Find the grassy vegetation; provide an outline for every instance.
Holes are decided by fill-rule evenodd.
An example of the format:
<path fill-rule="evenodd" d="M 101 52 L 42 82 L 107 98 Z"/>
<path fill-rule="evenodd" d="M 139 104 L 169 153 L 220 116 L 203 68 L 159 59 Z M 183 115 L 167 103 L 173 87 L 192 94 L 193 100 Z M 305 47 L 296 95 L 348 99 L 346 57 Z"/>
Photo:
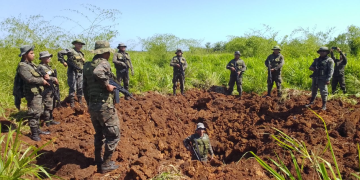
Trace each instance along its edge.
<path fill-rule="evenodd" d="M 0 142 L 1 146 L 0 157 L 1 155 L 0 162 L 0 179 L 14 180 L 23 179 L 36 179 L 34 178 L 41 179 L 47 177 L 51 179 L 51 177 L 43 167 L 38 165 L 34 164 L 36 162 L 36 158 L 39 156 L 38 152 L 52 141 L 45 143 L 42 147 L 37 147 L 27 144 L 20 139 L 21 135 L 20 131 L 21 125 L 21 121 L 16 130 L 11 130 L 6 134 L 0 132 Z"/>
<path fill-rule="evenodd" d="M 177 180 L 186 179 L 186 175 L 185 177 L 178 168 L 172 165 L 166 165 L 168 166 L 161 165 L 159 169 L 159 174 L 149 180 Z"/>
<path fill-rule="evenodd" d="M 279 130 L 274 128 L 278 133 L 278 135 L 272 135 L 272 137 L 280 147 L 284 148 L 290 155 L 290 157 L 284 157 L 291 160 L 296 173 L 292 173 L 289 168 L 289 165 L 277 155 L 277 161 L 273 159 L 269 158 L 269 161 L 275 165 L 276 169 L 272 168 L 269 164 L 260 158 L 254 153 L 250 152 L 264 169 L 274 176 L 275 179 L 279 180 L 292 179 L 292 180 L 299 179 L 303 179 L 302 175 L 305 162 L 306 161 L 311 164 L 309 167 L 314 169 L 318 176 L 319 177 L 315 179 L 322 179 L 326 180 L 335 179 L 343 179 L 333 150 L 326 124 L 322 117 L 317 114 L 311 110 L 314 113 L 321 119 L 324 124 L 325 131 L 327 139 L 327 143 L 323 150 L 319 150 L 311 151 L 308 150 L 305 143 L 294 138 L 293 138 Z M 326 160 L 321 156 L 327 151 L 331 151 L 332 163 Z M 359 173 L 351 173 L 355 178 L 360 179 Z M 360 150 L 358 144 L 358 152 L 360 156 Z M 359 163 L 360 165 L 360 159 L 358 159 Z M 358 161 L 355 158 L 354 161 Z"/>

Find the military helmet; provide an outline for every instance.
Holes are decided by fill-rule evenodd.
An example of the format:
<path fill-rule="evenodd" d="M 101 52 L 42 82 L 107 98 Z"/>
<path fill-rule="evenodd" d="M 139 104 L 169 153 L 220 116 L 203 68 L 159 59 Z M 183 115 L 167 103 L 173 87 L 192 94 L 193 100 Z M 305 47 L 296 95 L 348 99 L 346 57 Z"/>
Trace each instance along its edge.
<path fill-rule="evenodd" d="M 47 57 L 52 57 L 54 56 L 47 51 L 43 51 L 39 53 L 39 59 Z"/>
<path fill-rule="evenodd" d="M 113 50 L 110 46 L 109 42 L 107 41 L 96 41 L 95 44 L 95 50 L 94 48 L 93 53 L 98 54 L 103 54 L 107 52 L 113 52 Z"/>
<path fill-rule="evenodd" d="M 121 44 L 118 44 L 117 48 L 124 47 L 128 47 L 123 43 L 119 43 Z"/>
<path fill-rule="evenodd" d="M 205 127 L 203 123 L 198 123 L 197 126 L 196 130 L 201 129 L 205 129 Z"/>
<path fill-rule="evenodd" d="M 277 50 L 281 51 L 281 50 L 280 46 L 277 45 L 273 47 L 272 50 Z"/>
<path fill-rule="evenodd" d="M 328 47 L 320 47 L 318 51 L 316 52 L 318 53 L 322 51 L 324 51 L 330 53 L 330 51 Z"/>
<path fill-rule="evenodd" d="M 241 55 L 240 51 L 235 51 L 234 55 Z"/>
<path fill-rule="evenodd" d="M 20 47 L 20 52 L 19 57 L 21 57 L 28 52 L 32 50 L 34 50 L 34 46 L 32 45 L 24 45 Z"/>
<path fill-rule="evenodd" d="M 77 39 L 73 41 L 72 42 L 73 46 L 75 43 L 82 43 L 80 44 L 85 45 L 85 43 L 79 39 Z"/>
<path fill-rule="evenodd" d="M 181 49 L 178 48 L 175 53 L 176 54 L 180 51 L 182 53 L 183 53 Z"/>

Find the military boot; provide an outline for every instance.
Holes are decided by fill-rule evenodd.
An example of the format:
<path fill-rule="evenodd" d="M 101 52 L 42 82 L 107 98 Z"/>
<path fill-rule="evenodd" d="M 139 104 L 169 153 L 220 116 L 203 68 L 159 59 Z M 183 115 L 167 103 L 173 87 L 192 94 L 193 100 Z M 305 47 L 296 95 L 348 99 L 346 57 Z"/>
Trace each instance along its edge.
<path fill-rule="evenodd" d="M 52 125 L 57 125 L 61 123 L 53 120 L 49 120 L 51 121 L 46 121 L 46 126 L 48 127 Z"/>
<path fill-rule="evenodd" d="M 103 173 L 103 174 L 114 170 L 119 168 L 119 165 L 116 165 L 115 162 L 111 161 L 112 153 L 113 152 L 109 153 L 106 153 L 105 151 L 103 162 L 101 166 L 101 173 Z"/>
<path fill-rule="evenodd" d="M 47 135 L 52 134 L 48 131 L 41 131 L 39 126 L 38 130 L 38 134 L 42 134 Z"/>
<path fill-rule="evenodd" d="M 181 94 L 184 95 L 185 95 L 184 90 L 181 90 Z"/>
<path fill-rule="evenodd" d="M 31 134 L 30 138 L 35 141 L 39 141 L 42 139 L 39 137 L 38 128 L 36 127 L 32 127 L 30 128 L 31 130 Z"/>
<path fill-rule="evenodd" d="M 78 102 L 80 104 L 82 104 L 82 96 L 77 96 Z"/>
<path fill-rule="evenodd" d="M 343 91 L 344 94 L 348 93 L 347 92 L 346 88 L 344 88 Z"/>
<path fill-rule="evenodd" d="M 176 96 L 176 89 L 173 89 L 173 96 Z"/>
<path fill-rule="evenodd" d="M 71 96 L 70 99 L 70 106 L 71 108 L 75 107 L 75 102 L 74 103 L 75 99 L 74 101 L 74 97 Z"/>
<path fill-rule="evenodd" d="M 282 96 L 282 94 L 281 90 L 278 90 L 277 92 L 277 96 L 280 97 Z"/>
<path fill-rule="evenodd" d="M 242 91 L 238 91 L 239 95 L 239 99 L 241 99 L 242 95 Z"/>
<path fill-rule="evenodd" d="M 309 104 L 305 105 L 305 107 L 309 107 L 314 104 L 315 97 L 312 97 Z"/>
<path fill-rule="evenodd" d="M 326 109 L 326 105 L 327 101 L 323 101 L 322 108 L 323 111 L 327 110 Z"/>
<path fill-rule="evenodd" d="M 125 100 L 130 100 L 130 97 L 129 96 L 125 96 Z"/>

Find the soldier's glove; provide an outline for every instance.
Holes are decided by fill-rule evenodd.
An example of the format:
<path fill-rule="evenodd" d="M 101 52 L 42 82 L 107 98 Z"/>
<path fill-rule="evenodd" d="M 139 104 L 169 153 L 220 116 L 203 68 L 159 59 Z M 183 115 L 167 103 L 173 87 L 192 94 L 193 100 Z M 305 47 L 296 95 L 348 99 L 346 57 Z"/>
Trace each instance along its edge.
<path fill-rule="evenodd" d="M 131 73 L 133 77 L 134 75 L 134 71 L 132 69 Z"/>

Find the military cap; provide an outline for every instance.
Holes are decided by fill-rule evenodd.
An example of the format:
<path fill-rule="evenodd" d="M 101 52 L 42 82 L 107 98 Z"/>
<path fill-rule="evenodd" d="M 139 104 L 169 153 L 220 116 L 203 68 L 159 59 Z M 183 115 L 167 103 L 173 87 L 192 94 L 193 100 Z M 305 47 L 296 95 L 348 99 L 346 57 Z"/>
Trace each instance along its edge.
<path fill-rule="evenodd" d="M 182 53 L 183 53 L 181 49 L 177 49 L 175 53 L 176 54 L 180 51 Z"/>
<path fill-rule="evenodd" d="M 122 47 L 127 47 L 125 44 L 121 43 L 119 44 L 118 44 L 117 48 Z"/>
<path fill-rule="evenodd" d="M 107 52 L 113 52 L 113 50 L 110 46 L 109 42 L 107 41 L 96 41 L 95 44 L 95 50 L 94 48 L 93 53 L 98 54 L 103 54 Z"/>
<path fill-rule="evenodd" d="M 316 52 L 318 53 L 322 51 L 324 51 L 330 53 L 330 51 L 328 47 L 320 47 L 318 51 Z"/>
<path fill-rule="evenodd" d="M 277 45 L 273 47 L 272 50 L 281 50 L 280 46 Z"/>
<path fill-rule="evenodd" d="M 77 39 L 73 41 L 72 44 L 74 45 L 76 43 L 82 43 L 80 44 L 85 45 L 85 43 L 79 39 Z"/>
<path fill-rule="evenodd" d="M 52 57 L 54 56 L 47 51 L 43 51 L 39 53 L 39 57 L 40 55 L 39 59 L 47 57 Z"/>
<path fill-rule="evenodd" d="M 205 127 L 203 123 L 198 123 L 197 126 L 196 130 L 201 129 L 205 129 Z"/>
<path fill-rule="evenodd" d="M 234 55 L 241 55 L 240 51 L 235 51 Z"/>
<path fill-rule="evenodd" d="M 20 47 L 20 52 L 19 57 L 21 57 L 25 54 L 31 50 L 34 50 L 34 46 L 32 45 L 24 45 Z"/>

